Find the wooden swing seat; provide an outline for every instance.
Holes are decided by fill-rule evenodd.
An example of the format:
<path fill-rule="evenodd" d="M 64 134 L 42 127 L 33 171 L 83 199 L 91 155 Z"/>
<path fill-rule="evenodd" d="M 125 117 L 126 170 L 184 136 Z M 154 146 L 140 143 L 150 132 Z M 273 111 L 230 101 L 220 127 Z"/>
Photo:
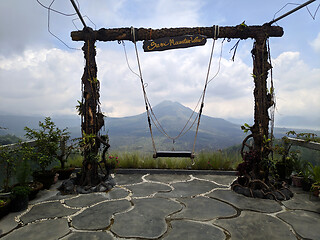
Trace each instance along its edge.
<path fill-rule="evenodd" d="M 153 158 L 164 157 L 175 157 L 179 158 L 177 157 L 184 158 L 189 158 L 193 159 L 194 158 L 194 154 L 191 153 L 193 152 L 185 151 L 157 151 L 153 156 Z"/>

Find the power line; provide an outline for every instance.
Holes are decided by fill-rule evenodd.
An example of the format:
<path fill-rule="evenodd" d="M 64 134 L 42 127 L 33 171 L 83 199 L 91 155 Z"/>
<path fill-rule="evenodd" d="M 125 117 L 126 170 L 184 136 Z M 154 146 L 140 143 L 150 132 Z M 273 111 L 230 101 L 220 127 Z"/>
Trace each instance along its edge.
<path fill-rule="evenodd" d="M 52 6 L 55 1 L 56 0 L 52 0 L 51 4 L 49 5 L 50 6 L 45 8 L 48 9 L 48 24 L 47 26 L 48 32 L 62 43 L 68 48 L 74 50 L 79 50 L 81 49 L 74 48 L 69 46 L 61 39 L 52 32 L 51 33 L 50 26 L 50 13 L 52 10 L 51 6 Z"/>
<path fill-rule="evenodd" d="M 44 8 L 48 10 L 52 11 L 65 16 L 73 16 L 78 14 L 76 13 L 69 14 L 65 13 L 64 13 L 60 11 L 56 10 L 52 8 L 51 7 L 52 3 L 51 2 L 50 7 L 45 6 L 45 5 L 38 0 L 36 0 L 38 3 L 40 5 Z M 78 2 L 76 3 L 78 3 L 78 7 L 80 6 Z"/>
<path fill-rule="evenodd" d="M 317 0 L 310 0 L 302 4 L 290 11 L 271 21 L 267 24 L 271 25 L 276 22 L 282 19 L 283 18 L 284 18 L 293 13 L 308 5 L 313 2 Z M 282 10 L 284 7 L 281 9 Z M 317 8 L 317 10 L 316 13 L 318 10 Z M 286 5 L 288 5 L 287 3 Z M 310 11 L 309 12 L 310 14 Z"/>

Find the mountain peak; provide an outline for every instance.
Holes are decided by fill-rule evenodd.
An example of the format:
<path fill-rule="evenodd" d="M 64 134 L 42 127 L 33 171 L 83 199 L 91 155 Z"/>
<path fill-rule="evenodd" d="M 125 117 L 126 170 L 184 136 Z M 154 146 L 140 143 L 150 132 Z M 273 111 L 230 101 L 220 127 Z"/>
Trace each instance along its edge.
<path fill-rule="evenodd" d="M 165 100 L 163 101 L 155 106 L 155 107 L 159 108 L 160 107 L 167 107 L 169 106 L 172 107 L 170 106 L 174 107 L 181 106 L 179 107 L 184 107 L 182 104 L 176 101 L 175 102 L 170 100 Z"/>
<path fill-rule="evenodd" d="M 192 112 L 192 111 L 190 108 L 186 107 L 180 103 L 179 102 L 175 102 L 168 100 L 166 100 L 153 107 L 153 109 L 157 116 L 159 116 L 160 119 L 162 115 L 163 116 L 185 116 L 189 117 Z"/>

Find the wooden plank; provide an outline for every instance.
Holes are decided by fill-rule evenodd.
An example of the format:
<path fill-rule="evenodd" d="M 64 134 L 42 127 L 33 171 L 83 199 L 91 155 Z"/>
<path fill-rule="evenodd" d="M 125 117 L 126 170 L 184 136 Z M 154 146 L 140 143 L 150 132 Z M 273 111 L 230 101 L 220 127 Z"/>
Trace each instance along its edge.
<path fill-rule="evenodd" d="M 295 138 L 287 137 L 288 140 L 294 145 L 295 145 L 311 149 L 320 151 L 320 143 L 310 141 L 308 142 L 304 140 Z"/>
<path fill-rule="evenodd" d="M 1 149 L 2 148 L 6 148 L 12 150 L 14 150 L 21 146 L 22 143 L 29 145 L 31 147 L 35 147 L 36 145 L 36 140 L 33 140 L 29 141 L 23 142 L 20 144 L 21 143 L 17 143 L 5 145 L 0 146 L 0 151 Z"/>
<path fill-rule="evenodd" d="M 197 34 L 195 35 L 187 35 L 175 37 L 169 37 L 161 38 L 154 40 L 147 40 L 143 42 L 143 48 L 145 52 L 158 51 L 170 50 L 171 49 L 185 48 L 197 46 L 201 46 L 206 44 L 206 36 L 205 36 Z"/>
<path fill-rule="evenodd" d="M 135 29 L 135 41 L 153 40 L 166 37 L 173 37 L 185 35 L 192 35 L 197 34 L 206 36 L 208 38 L 214 38 L 214 27 L 194 27 L 190 28 L 184 27 L 186 28 L 165 28 L 159 29 L 143 28 L 139 28 Z M 271 26 L 266 24 L 262 26 L 246 26 L 240 25 L 232 27 L 231 26 L 219 27 L 219 33 L 218 38 L 238 38 L 243 39 L 264 37 L 279 37 L 283 36 L 283 28 L 278 26 Z M 108 29 L 102 28 L 98 30 L 86 31 L 75 31 L 71 32 L 71 37 L 73 41 L 84 41 L 88 39 L 102 41 L 108 41 L 133 40 L 131 32 L 131 28 L 116 28 Z"/>

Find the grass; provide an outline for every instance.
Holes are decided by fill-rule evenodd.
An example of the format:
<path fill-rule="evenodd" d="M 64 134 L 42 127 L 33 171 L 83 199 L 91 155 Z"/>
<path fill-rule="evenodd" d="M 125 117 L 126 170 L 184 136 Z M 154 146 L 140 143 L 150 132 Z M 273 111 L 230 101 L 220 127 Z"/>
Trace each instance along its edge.
<path fill-rule="evenodd" d="M 237 166 L 242 160 L 240 154 L 236 153 L 230 153 L 219 151 L 215 152 L 201 152 L 197 154 L 193 162 L 190 158 L 160 158 L 154 159 L 151 154 L 144 153 L 138 152 L 113 152 L 109 154 L 115 157 L 118 157 L 119 161 L 118 168 L 126 168 L 149 169 L 183 169 L 206 170 L 235 170 Z M 72 166 L 81 167 L 82 165 L 82 156 L 79 154 L 75 154 L 70 156 L 68 160 L 68 165 Z"/>

